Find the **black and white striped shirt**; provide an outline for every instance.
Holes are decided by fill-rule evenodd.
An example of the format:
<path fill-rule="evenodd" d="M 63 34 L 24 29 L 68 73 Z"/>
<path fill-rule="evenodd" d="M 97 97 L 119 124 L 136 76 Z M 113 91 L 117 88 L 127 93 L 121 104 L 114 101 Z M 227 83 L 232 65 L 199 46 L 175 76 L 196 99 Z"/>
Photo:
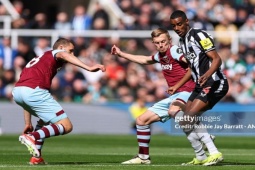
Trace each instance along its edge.
<path fill-rule="evenodd" d="M 200 29 L 191 28 L 184 38 L 180 38 L 179 43 L 180 47 L 181 47 L 183 52 L 186 59 L 189 63 L 192 70 L 192 76 L 195 82 L 210 68 L 211 64 L 211 59 L 205 54 L 210 51 L 215 50 L 215 46 L 214 41 L 211 35 L 204 31 Z M 214 81 L 218 81 L 221 80 L 226 79 L 226 77 L 222 72 L 220 68 L 208 79 L 206 85 L 212 85 Z"/>

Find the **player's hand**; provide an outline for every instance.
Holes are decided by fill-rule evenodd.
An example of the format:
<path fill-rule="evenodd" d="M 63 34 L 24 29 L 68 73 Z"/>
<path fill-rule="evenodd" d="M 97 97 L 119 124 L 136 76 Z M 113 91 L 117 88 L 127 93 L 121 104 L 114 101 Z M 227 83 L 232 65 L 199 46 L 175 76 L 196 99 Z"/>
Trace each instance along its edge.
<path fill-rule="evenodd" d="M 121 52 L 119 48 L 115 45 L 113 45 L 111 49 L 111 54 L 114 55 L 119 55 L 120 51 Z"/>
<path fill-rule="evenodd" d="M 198 84 L 199 82 L 200 86 L 203 86 L 207 81 L 209 76 L 208 76 L 205 74 L 203 75 L 198 79 Z"/>
<path fill-rule="evenodd" d="M 175 93 L 177 89 L 175 86 L 172 86 L 171 88 L 170 86 L 166 92 L 171 95 Z"/>
<path fill-rule="evenodd" d="M 23 132 L 23 134 L 27 134 L 33 132 L 34 128 L 32 125 L 33 124 L 28 124 L 30 125 L 25 125 Z"/>
<path fill-rule="evenodd" d="M 95 72 L 101 70 L 103 72 L 105 72 L 106 69 L 104 65 L 98 64 L 96 64 L 90 68 L 91 73 L 92 72 Z"/>

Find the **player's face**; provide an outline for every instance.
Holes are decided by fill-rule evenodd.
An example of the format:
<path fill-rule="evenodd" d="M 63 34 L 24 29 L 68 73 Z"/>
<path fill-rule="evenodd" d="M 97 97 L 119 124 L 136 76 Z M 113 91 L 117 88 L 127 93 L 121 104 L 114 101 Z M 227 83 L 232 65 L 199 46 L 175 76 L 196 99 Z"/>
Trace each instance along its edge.
<path fill-rule="evenodd" d="M 189 23 L 188 19 L 184 20 L 186 19 L 182 19 L 182 17 L 177 17 L 179 18 L 171 19 L 170 18 L 170 23 L 173 29 L 180 37 L 184 37 L 189 30 Z"/>
<path fill-rule="evenodd" d="M 166 34 L 161 34 L 160 36 L 156 37 L 153 38 L 153 42 L 156 47 L 157 51 L 162 52 L 160 53 L 166 52 L 169 47 L 170 43 L 170 39 L 168 38 Z"/>

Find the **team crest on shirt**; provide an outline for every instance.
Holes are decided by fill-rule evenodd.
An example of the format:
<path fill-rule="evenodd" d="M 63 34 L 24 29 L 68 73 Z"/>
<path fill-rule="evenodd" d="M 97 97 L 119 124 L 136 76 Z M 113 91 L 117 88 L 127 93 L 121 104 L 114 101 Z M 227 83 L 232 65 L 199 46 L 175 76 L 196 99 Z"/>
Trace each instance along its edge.
<path fill-rule="evenodd" d="M 212 46 L 213 48 L 213 44 L 212 41 L 208 38 L 201 40 L 200 42 L 204 50 L 205 49 L 206 50 L 211 48 Z"/>
<path fill-rule="evenodd" d="M 167 56 L 163 56 L 162 59 L 164 62 L 169 63 L 170 61 L 169 57 Z"/>

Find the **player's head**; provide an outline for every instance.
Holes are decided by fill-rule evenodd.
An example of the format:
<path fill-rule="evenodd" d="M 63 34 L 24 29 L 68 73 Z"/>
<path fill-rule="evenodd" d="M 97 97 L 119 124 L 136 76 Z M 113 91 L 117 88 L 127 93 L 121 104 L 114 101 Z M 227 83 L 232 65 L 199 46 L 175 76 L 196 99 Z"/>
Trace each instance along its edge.
<path fill-rule="evenodd" d="M 171 37 L 167 29 L 161 28 L 156 28 L 158 29 L 154 29 L 151 34 L 152 40 L 152 41 L 156 47 L 156 49 L 160 52 L 166 52 L 169 47 L 169 46 L 171 43 L 172 38 Z"/>
<path fill-rule="evenodd" d="M 60 38 L 54 43 L 53 48 L 53 50 L 60 49 L 64 50 L 69 53 L 70 53 L 70 54 L 74 52 L 74 46 L 72 42 L 72 41 L 69 40 L 64 38 Z"/>
<path fill-rule="evenodd" d="M 179 10 L 177 10 L 173 12 L 170 17 L 170 23 L 173 29 L 180 37 L 184 37 L 189 30 L 190 29 L 189 25 L 189 21 L 186 15 L 183 11 Z"/>

